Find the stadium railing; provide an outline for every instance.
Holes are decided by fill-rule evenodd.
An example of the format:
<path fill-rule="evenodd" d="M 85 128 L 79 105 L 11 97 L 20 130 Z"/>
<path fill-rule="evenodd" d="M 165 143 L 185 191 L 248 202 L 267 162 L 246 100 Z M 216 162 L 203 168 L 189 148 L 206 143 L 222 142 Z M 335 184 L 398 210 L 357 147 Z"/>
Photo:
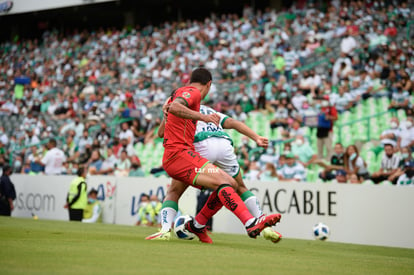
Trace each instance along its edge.
<path fill-rule="evenodd" d="M 51 138 L 47 138 L 42 140 L 38 143 L 19 146 L 15 148 L 9 152 L 9 165 L 12 166 L 13 166 L 13 158 L 15 153 L 17 152 L 21 152 L 21 151 L 29 148 L 35 146 L 39 148 L 39 147 L 44 145 L 48 143 Z M 52 137 L 57 141 L 60 141 L 62 144 L 65 143 L 66 139 L 65 137 L 55 136 L 56 137 Z"/>
<path fill-rule="evenodd" d="M 342 142 L 343 134 L 342 136 L 343 127 L 347 126 L 351 126 L 357 123 L 361 123 L 365 122 L 366 124 L 367 133 L 366 136 L 366 140 L 362 140 L 365 141 L 369 141 L 373 139 L 371 136 L 371 119 L 381 117 L 388 113 L 393 113 L 395 115 L 396 111 L 392 109 L 386 111 L 367 116 L 354 120 L 344 123 L 339 123 L 336 125 L 338 129 L 338 140 L 341 144 Z"/>

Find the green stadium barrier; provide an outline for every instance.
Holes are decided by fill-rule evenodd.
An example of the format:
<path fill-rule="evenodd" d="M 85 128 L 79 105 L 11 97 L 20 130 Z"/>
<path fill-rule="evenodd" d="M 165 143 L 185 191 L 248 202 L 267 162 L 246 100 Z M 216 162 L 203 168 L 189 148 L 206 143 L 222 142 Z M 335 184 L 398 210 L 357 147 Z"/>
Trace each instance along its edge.
<path fill-rule="evenodd" d="M 407 23 L 406 32 L 406 38 L 409 42 L 410 40 L 410 28 L 413 23 L 414 25 L 414 20 L 412 20 Z"/>
<path fill-rule="evenodd" d="M 116 130 L 116 127 L 121 124 L 125 122 L 128 122 L 133 120 L 135 118 L 117 118 L 119 117 L 113 119 L 111 123 L 110 122 L 108 126 L 111 128 L 111 138 L 113 138 L 115 134 Z M 93 132 L 101 129 L 101 127 L 100 125 L 96 125 L 91 127 L 88 129 L 89 134 L 93 133 Z"/>
<path fill-rule="evenodd" d="M 396 111 L 391 109 L 392 110 L 389 110 L 371 115 L 357 119 L 356 120 L 354 116 L 354 119 L 348 122 L 344 122 L 336 125 L 338 130 L 338 139 L 341 144 L 342 142 L 343 137 L 342 135 L 343 127 L 348 126 L 355 126 L 356 123 L 365 122 L 366 124 L 366 128 L 367 132 L 365 138 L 360 140 L 367 141 L 372 140 L 371 135 L 372 130 L 371 128 L 372 122 L 371 124 L 371 119 L 378 118 L 383 116 L 386 114 L 391 113 L 396 114 Z M 364 137 L 364 135 L 359 135 L 359 137 Z M 357 128 L 361 129 L 360 127 Z"/>

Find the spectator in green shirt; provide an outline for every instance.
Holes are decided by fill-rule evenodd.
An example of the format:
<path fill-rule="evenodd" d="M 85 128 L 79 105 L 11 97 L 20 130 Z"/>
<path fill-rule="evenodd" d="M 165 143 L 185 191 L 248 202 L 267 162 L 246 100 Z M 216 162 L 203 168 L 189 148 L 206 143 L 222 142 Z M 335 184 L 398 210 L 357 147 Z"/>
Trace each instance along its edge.
<path fill-rule="evenodd" d="M 279 76 L 284 74 L 285 66 L 285 60 L 282 53 L 280 52 L 278 52 L 272 62 L 275 68 L 275 70 L 273 74 L 274 77 L 277 81 L 279 78 Z"/>
<path fill-rule="evenodd" d="M 297 136 L 295 141 L 292 146 L 292 152 L 303 166 L 307 167 L 308 166 L 315 160 L 317 159 L 317 155 L 314 152 L 309 143 L 305 142 L 304 137 L 302 136 Z"/>
<path fill-rule="evenodd" d="M 144 177 L 145 175 L 145 174 L 140 164 L 139 164 L 135 162 L 131 164 L 131 168 L 128 175 L 130 177 Z"/>

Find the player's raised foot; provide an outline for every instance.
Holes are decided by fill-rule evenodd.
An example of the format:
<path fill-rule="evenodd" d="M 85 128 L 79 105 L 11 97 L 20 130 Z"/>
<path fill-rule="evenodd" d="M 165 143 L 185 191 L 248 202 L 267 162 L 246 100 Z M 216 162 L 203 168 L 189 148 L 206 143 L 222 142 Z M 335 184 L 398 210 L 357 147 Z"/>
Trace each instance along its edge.
<path fill-rule="evenodd" d="M 195 219 L 192 219 L 185 223 L 185 229 L 194 234 L 198 237 L 201 242 L 206 243 L 213 243 L 212 239 L 208 236 L 206 228 L 199 229 L 195 227 L 193 221 Z"/>
<path fill-rule="evenodd" d="M 276 224 L 281 219 L 281 215 L 279 214 L 271 214 L 267 216 L 263 215 L 255 220 L 253 224 L 245 228 L 248 234 L 250 238 L 256 238 L 262 232 L 264 228 L 272 226 Z"/>
<path fill-rule="evenodd" d="M 274 243 L 278 243 L 282 238 L 282 235 L 278 232 L 274 230 L 270 227 L 265 227 L 262 232 L 262 237 L 263 235 L 264 239 L 269 240 Z"/>
<path fill-rule="evenodd" d="M 158 232 L 153 234 L 145 238 L 147 240 L 160 240 L 167 241 L 171 239 L 171 231 L 160 231 Z"/>

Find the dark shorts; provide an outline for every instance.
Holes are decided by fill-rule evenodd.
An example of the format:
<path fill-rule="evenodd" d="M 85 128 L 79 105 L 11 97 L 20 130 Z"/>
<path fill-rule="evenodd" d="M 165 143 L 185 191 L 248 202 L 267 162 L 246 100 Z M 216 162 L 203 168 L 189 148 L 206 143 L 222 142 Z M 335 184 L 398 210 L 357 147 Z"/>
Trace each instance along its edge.
<path fill-rule="evenodd" d="M 69 220 L 72 221 L 80 221 L 78 222 L 82 221 L 83 217 L 83 209 L 69 209 Z"/>
<path fill-rule="evenodd" d="M 198 175 L 207 164 L 209 161 L 208 159 L 204 158 L 198 153 L 192 150 L 187 149 L 180 151 L 165 151 L 163 159 L 163 166 L 168 175 L 173 178 L 180 181 L 190 185 L 195 185 L 196 180 Z"/>

